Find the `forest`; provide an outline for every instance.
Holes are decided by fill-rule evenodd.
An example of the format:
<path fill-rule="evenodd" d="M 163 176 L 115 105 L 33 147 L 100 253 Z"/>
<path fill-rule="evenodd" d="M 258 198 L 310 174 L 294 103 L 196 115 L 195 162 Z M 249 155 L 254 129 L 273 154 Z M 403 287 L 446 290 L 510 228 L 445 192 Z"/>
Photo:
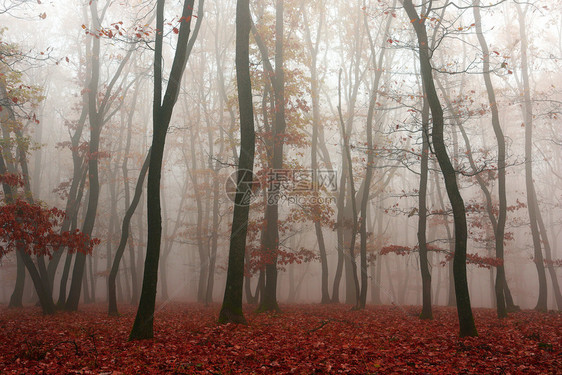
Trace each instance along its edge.
<path fill-rule="evenodd" d="M 562 3 L 555 0 L 69 0 L 0 0 L 0 374 L 244 374 L 321 373 L 388 374 L 392 373 L 557 374 L 562 368 L 562 121 Z"/>

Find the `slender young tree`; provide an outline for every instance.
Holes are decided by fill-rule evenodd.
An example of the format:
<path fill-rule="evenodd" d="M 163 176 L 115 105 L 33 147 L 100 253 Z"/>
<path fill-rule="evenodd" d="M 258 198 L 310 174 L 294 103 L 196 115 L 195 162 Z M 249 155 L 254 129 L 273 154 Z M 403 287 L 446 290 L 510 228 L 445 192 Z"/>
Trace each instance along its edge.
<path fill-rule="evenodd" d="M 123 219 L 120 240 L 112 265 L 108 279 L 108 311 L 109 315 L 118 315 L 116 288 L 116 280 L 120 262 L 125 250 L 130 231 L 130 222 L 140 200 L 143 188 L 144 181 L 147 173 L 150 157 L 150 151 L 149 151 L 141 168 L 135 189 L 133 199 L 128 207 Z"/>
<path fill-rule="evenodd" d="M 480 10 L 480 0 L 475 0 L 473 10 L 475 21 L 476 33 L 483 55 L 483 77 L 485 84 L 492 117 L 492 125 L 496 139 L 498 152 L 497 161 L 499 210 L 497 221 L 494 228 L 495 240 L 496 257 L 502 260 L 502 264 L 498 265 L 496 274 L 495 287 L 497 314 L 500 319 L 507 316 L 506 302 L 507 283 L 505 273 L 505 268 L 503 263 L 504 255 L 504 237 L 507 212 L 506 181 L 506 151 L 505 138 L 500 124 L 498 106 L 490 73 L 490 53 L 482 30 Z M 492 214 L 490 218 L 495 218 Z"/>
<path fill-rule="evenodd" d="M 369 30 L 366 13 L 364 17 L 365 26 L 371 49 L 373 63 L 372 63 L 375 74 L 373 83 L 370 89 L 370 97 L 366 123 L 367 153 L 367 159 L 366 172 L 363 184 L 362 194 L 360 196 L 360 212 L 361 218 L 359 230 L 360 236 L 360 278 L 361 284 L 359 296 L 357 303 L 358 308 L 365 308 L 366 304 L 368 283 L 367 246 L 368 235 L 367 230 L 368 202 L 370 198 L 371 184 L 374 169 L 376 165 L 373 136 L 373 124 L 375 113 L 375 107 L 377 102 L 379 89 L 383 71 L 383 61 L 386 57 L 386 49 L 380 48 L 377 60 L 375 57 L 376 50 L 374 41 Z M 394 17 L 388 15 L 382 36 L 384 41 L 388 34 Z M 392 8 L 396 6 L 396 0 L 393 0 Z"/>
<path fill-rule="evenodd" d="M 431 274 L 429 268 L 427 242 L 426 230 L 427 226 L 427 197 L 429 150 L 429 105 L 428 101 L 424 96 L 422 112 L 422 148 L 420 162 L 420 176 L 418 202 L 418 229 L 417 236 L 418 240 L 420 269 L 422 281 L 422 311 L 420 315 L 420 319 L 433 319 L 431 296 Z"/>
<path fill-rule="evenodd" d="M 162 228 L 160 193 L 160 184 L 165 141 L 173 110 L 179 94 L 181 79 L 191 51 L 194 44 L 202 17 L 198 18 L 197 25 L 193 37 L 189 38 L 190 34 L 194 0 L 184 0 L 175 55 L 173 61 L 167 87 L 163 98 L 162 77 L 162 53 L 164 30 L 164 16 L 165 0 L 158 0 L 156 10 L 156 26 L 154 68 L 153 136 L 150 157 L 147 184 L 147 205 L 148 239 L 140 301 L 135 319 L 130 335 L 129 340 L 153 338 L 153 326 L 158 274 Z M 200 1 L 198 6 L 202 7 L 204 1 Z"/>
<path fill-rule="evenodd" d="M 516 4 L 518 16 L 521 45 L 521 65 L 523 105 L 523 111 L 525 130 L 525 178 L 527 194 L 527 205 L 529 217 L 534 253 L 534 262 L 537 270 L 539 285 L 539 293 L 535 309 L 539 311 L 547 311 L 547 285 L 538 220 L 538 208 L 537 197 L 533 177 L 533 162 L 532 158 L 533 138 L 533 106 L 531 98 L 531 93 L 528 60 L 528 44 L 526 28 L 526 10 L 523 11 L 520 4 Z"/>
<path fill-rule="evenodd" d="M 320 114 L 320 96 L 318 72 L 318 59 L 319 45 L 325 20 L 325 12 L 321 11 L 319 17 L 316 32 L 316 39 L 313 43 L 307 11 L 303 5 L 303 17 L 305 32 L 305 38 L 306 44 L 310 58 L 310 70 L 311 76 L 310 83 L 311 87 L 312 113 L 312 128 L 311 151 L 311 167 L 315 175 L 318 171 L 318 151 L 319 129 L 321 125 Z M 322 228 L 322 223 L 319 219 L 321 206 L 317 205 L 312 206 L 315 232 L 317 238 L 321 265 L 321 303 L 326 304 L 330 302 L 329 288 L 328 283 L 328 267 L 325 240 Z M 320 7 L 324 6 L 324 2 L 320 1 L 318 5 Z M 314 189 L 314 195 L 318 194 L 317 189 Z"/>
<path fill-rule="evenodd" d="M 345 125 L 341 108 L 341 78 L 342 70 L 340 69 L 338 84 L 338 110 L 341 135 L 343 143 L 342 148 L 345 154 L 346 155 L 342 155 L 342 160 L 344 157 L 347 164 L 348 179 L 350 187 L 350 194 L 349 192 L 352 214 L 351 212 L 352 217 L 349 250 L 349 258 L 351 269 L 351 277 L 355 292 L 354 308 L 359 307 L 358 303 L 360 291 L 355 254 L 355 245 L 358 228 L 358 216 L 356 198 L 356 191 L 354 186 L 353 167 L 350 149 L 349 138 L 352 132 L 346 132 Z"/>
<path fill-rule="evenodd" d="M 238 160 L 236 193 L 231 232 L 226 285 L 223 301 L 219 317 L 219 323 L 236 323 L 247 324 L 242 309 L 242 300 L 244 277 L 244 263 L 249 210 L 249 202 L 245 201 L 250 197 L 255 149 L 255 137 L 250 72 L 249 49 L 249 36 L 252 24 L 249 4 L 249 0 L 237 0 L 236 13 L 236 51 L 235 55 L 236 73 L 240 119 L 240 150 Z"/>
<path fill-rule="evenodd" d="M 445 181 L 446 190 L 453 210 L 455 234 L 455 250 L 453 262 L 457 308 L 461 337 L 470 336 L 478 336 L 471 308 L 466 271 L 467 231 L 466 213 L 463 200 L 458 187 L 455 170 L 448 155 L 445 143 L 443 130 L 444 122 L 443 110 L 434 83 L 425 19 L 420 18 L 416 9 L 411 0 L 404 0 L 402 3 L 405 10 L 415 31 L 417 37 L 419 53 L 420 70 L 425 90 L 425 95 L 430 107 L 433 122 L 432 135 L 433 148 Z M 426 15 L 430 13 L 432 2 L 430 1 L 422 14 Z"/>

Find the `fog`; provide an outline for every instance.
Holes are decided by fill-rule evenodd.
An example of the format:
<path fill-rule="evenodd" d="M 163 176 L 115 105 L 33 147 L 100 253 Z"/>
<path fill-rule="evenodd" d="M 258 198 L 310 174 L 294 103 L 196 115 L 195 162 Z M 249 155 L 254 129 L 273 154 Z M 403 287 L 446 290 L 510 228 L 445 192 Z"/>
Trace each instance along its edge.
<path fill-rule="evenodd" d="M 424 99 L 418 44 L 412 22 L 398 1 L 284 1 L 282 44 L 278 43 L 275 1 L 250 1 L 253 24 L 249 45 L 256 146 L 246 248 L 244 302 L 257 303 L 265 292 L 266 265 L 278 269 L 275 299 L 280 303 L 357 302 L 353 266 L 368 304 L 423 305 L 418 230 L 421 216 L 427 219 L 426 244 L 431 283 L 431 302 L 435 305 L 454 305 L 452 259 L 455 248 L 453 213 L 431 136 L 434 114 L 424 121 Z M 546 278 L 546 309 L 561 309 L 556 299 L 561 263 L 562 144 L 560 114 L 562 99 L 562 6 L 558 1 L 544 0 L 517 5 L 510 0 L 480 9 L 482 21 L 477 24 L 470 1 L 454 1 L 455 7 L 436 0 L 426 22 L 434 80 L 444 117 L 444 140 L 466 211 L 468 233 L 466 270 L 472 307 L 496 307 L 495 283 L 498 264 L 503 266 L 514 304 L 528 310 L 538 306 L 540 270 Z M 14 188 L 23 200 L 31 194 L 35 203 L 67 211 L 68 229 L 88 232 L 88 210 L 95 210 L 91 234 L 100 241 L 86 257 L 83 279 L 78 291 L 81 303 L 107 303 L 109 275 L 122 234 L 122 224 L 152 140 L 153 127 L 155 24 L 156 1 L 40 1 L 0 1 L 0 112 L 3 134 L 2 151 L 9 172 L 29 178 L 30 190 Z M 160 186 L 162 229 L 156 301 L 161 304 L 173 301 L 221 302 L 225 290 L 240 144 L 240 125 L 235 63 L 235 1 L 195 1 L 190 37 L 196 36 L 181 82 L 166 138 Z M 136 305 L 140 297 L 148 234 L 146 180 L 140 202 L 130 222 L 130 232 L 116 278 L 117 302 Z M 179 32 L 183 1 L 167 1 L 164 17 L 162 64 L 164 92 L 168 86 Z M 70 292 L 77 255 L 69 255 L 66 248 L 50 248 L 42 263 L 57 262 L 51 287 L 55 303 Z M 10 250 L 4 228 L 0 256 L 0 303 L 9 304 L 17 283 L 19 258 Z M 503 261 L 497 257 L 494 229 L 500 215 L 499 170 L 505 170 L 506 208 Z M 419 200 L 423 138 L 429 141 L 426 202 L 427 214 L 420 214 Z M 498 168 L 498 149 L 492 107 L 497 108 L 497 119 L 506 141 L 505 168 Z M 37 293 L 27 273 L 22 298 L 24 306 L 37 303 Z M 99 170 L 99 198 L 94 209 L 92 199 L 92 163 Z M 277 241 L 265 212 L 274 205 L 278 208 Z M 100 129 L 99 150 L 90 149 L 95 122 Z M 484 75 L 489 75 L 497 101 L 491 106 Z M 489 53 L 485 56 L 479 43 L 477 26 L 481 27 Z M 19 160 L 20 148 L 25 153 L 27 172 Z M 365 244 L 361 244 L 361 225 L 365 225 Z M 283 97 L 274 85 L 283 86 Z M 3 190 L 3 205 L 9 203 Z"/>

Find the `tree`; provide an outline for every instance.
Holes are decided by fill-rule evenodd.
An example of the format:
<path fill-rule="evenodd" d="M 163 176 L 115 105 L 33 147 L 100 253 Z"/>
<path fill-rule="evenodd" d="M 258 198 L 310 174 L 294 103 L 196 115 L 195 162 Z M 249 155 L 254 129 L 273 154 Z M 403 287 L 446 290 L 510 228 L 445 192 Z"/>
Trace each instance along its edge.
<path fill-rule="evenodd" d="M 433 124 L 432 133 L 433 148 L 444 178 L 446 190 L 453 210 L 455 234 L 455 250 L 453 264 L 458 315 L 460 328 L 460 336 L 477 336 L 477 333 L 471 308 L 466 272 L 467 229 L 466 214 L 463 200 L 460 194 L 456 179 L 456 173 L 449 158 L 443 136 L 443 127 L 444 123 L 443 110 L 434 84 L 426 26 L 426 18 L 421 19 L 411 0 L 404 0 L 402 4 L 416 33 L 418 44 L 420 69 L 425 92 L 431 111 Z M 430 14 L 432 2 L 429 2 L 424 14 Z"/>
<path fill-rule="evenodd" d="M 375 74 L 372 85 L 370 89 L 369 102 L 366 121 L 367 155 L 365 176 L 362 185 L 363 189 L 360 198 L 360 225 L 359 229 L 360 237 L 360 263 L 361 287 L 357 302 L 357 308 L 365 308 L 366 304 L 368 282 L 367 265 L 367 247 L 368 235 L 367 230 L 368 202 L 370 198 L 371 184 L 376 164 L 375 157 L 375 147 L 373 139 L 373 124 L 381 80 L 383 71 L 383 60 L 386 56 L 386 49 L 382 48 L 379 49 L 378 62 L 375 57 L 376 48 L 372 37 L 368 27 L 367 16 L 365 13 L 365 26 L 370 44 L 372 56 L 372 63 Z M 383 41 L 389 32 L 394 17 L 387 15 L 387 20 L 381 36 Z M 397 2 L 394 0 L 392 6 L 394 8 Z M 387 57 L 387 62 L 392 59 Z"/>
<path fill-rule="evenodd" d="M 51 314 L 55 312 L 55 306 L 52 299 L 51 287 L 45 262 L 45 256 L 51 257 L 53 251 L 62 246 L 70 246 L 69 251 L 89 253 L 98 241 L 77 231 L 70 232 L 63 230 L 57 233 L 65 216 L 64 212 L 55 208 L 44 207 L 35 202 L 31 190 L 30 175 L 27 158 L 31 144 L 30 139 L 24 132 L 25 123 L 40 124 L 34 112 L 38 104 L 43 98 L 40 87 L 26 85 L 23 81 L 21 72 L 16 64 L 20 58 L 25 58 L 17 46 L 0 41 L 0 127 L 2 134 L 0 154 L 0 180 L 2 184 L 4 195 L 0 213 L 1 221 L 0 236 L 2 243 L 0 250 L 0 257 L 11 251 L 16 251 L 19 264 L 18 279 L 11 300 L 12 306 L 21 304 L 21 293 L 17 288 L 23 288 L 24 265 L 31 277 L 44 314 Z M 36 259 L 36 263 L 32 260 L 33 255 Z"/>
<path fill-rule="evenodd" d="M 252 184 L 255 147 L 255 140 L 249 53 L 249 37 L 251 26 L 251 16 L 249 6 L 249 0 L 237 0 L 236 15 L 236 55 L 235 59 L 240 119 L 240 150 L 238 160 L 236 193 L 231 232 L 225 293 L 219 317 L 219 323 L 239 323 L 246 324 L 242 309 L 242 299 L 244 276 L 244 264 L 249 211 L 249 202 L 245 201 L 249 196 Z"/>
<path fill-rule="evenodd" d="M 320 116 L 320 96 L 318 70 L 318 58 L 319 46 L 322 31 L 325 20 L 325 14 L 321 9 L 316 32 L 316 39 L 313 43 L 308 17 L 307 10 L 303 8 L 303 18 L 305 30 L 305 39 L 308 52 L 310 56 L 310 68 L 311 78 L 310 78 L 312 106 L 312 119 L 311 160 L 311 166 L 313 173 L 317 173 L 318 169 L 318 155 L 319 129 L 321 125 Z M 330 296 L 328 286 L 328 267 L 325 240 L 322 230 L 322 223 L 318 219 L 321 209 L 320 205 L 313 205 L 312 210 L 315 232 L 317 238 L 321 264 L 321 303 L 326 304 L 330 302 Z M 317 6 L 321 8 L 325 5 L 321 0 Z M 315 197 L 318 190 L 314 189 Z"/>
<path fill-rule="evenodd" d="M 526 10 L 524 13 L 520 4 L 515 4 L 517 9 L 521 42 L 521 65 L 523 105 L 522 110 L 523 110 L 525 134 L 525 181 L 527 193 L 527 203 L 534 253 L 534 261 L 537 271 L 539 283 L 539 293 L 535 309 L 539 311 L 547 311 L 547 288 L 546 275 L 543 258 L 540 235 L 537 216 L 539 215 L 537 198 L 533 178 L 533 162 L 532 158 L 533 136 L 533 105 L 531 99 L 531 93 L 528 60 L 528 44 L 525 23 Z"/>
<path fill-rule="evenodd" d="M 417 236 L 418 240 L 420 269 L 422 280 L 422 311 L 420 315 L 421 319 L 433 319 L 431 297 L 431 274 L 429 270 L 428 257 L 428 251 L 426 231 L 427 227 L 427 197 L 429 150 L 429 105 L 428 100 L 424 97 L 423 102 L 422 115 L 422 129 L 421 133 L 422 139 L 422 146 L 420 162 L 420 175 L 418 203 L 418 229 Z"/>
<path fill-rule="evenodd" d="M 135 189 L 133 198 L 128 207 L 123 219 L 120 240 L 112 265 L 108 279 L 108 311 L 109 315 L 118 315 L 116 291 L 116 280 L 119 267 L 129 236 L 130 224 L 131 219 L 138 205 L 142 193 L 144 180 L 147 174 L 150 157 L 150 151 L 149 151 L 141 168 Z"/>
<path fill-rule="evenodd" d="M 88 180 L 89 184 L 87 209 L 81 231 L 90 237 L 93 233 L 99 200 L 100 190 L 99 171 L 100 143 L 101 131 L 103 126 L 113 114 L 109 110 L 114 99 L 111 94 L 124 68 L 132 54 L 134 49 L 130 49 L 120 63 L 110 82 L 103 93 L 103 99 L 99 101 L 100 57 L 101 35 L 92 35 L 92 45 L 91 74 L 88 85 L 88 117 L 90 125 L 90 139 L 88 145 Z M 65 306 L 66 311 L 76 311 L 79 304 L 83 281 L 86 258 L 83 253 L 78 253 L 76 257 L 72 275 L 72 280 Z M 94 30 L 98 33 L 102 31 L 101 22 L 111 2 L 107 0 L 100 17 L 97 6 L 99 1 L 93 0 L 89 4 Z"/>
<path fill-rule="evenodd" d="M 162 227 L 160 200 L 160 185 L 162 165 L 166 135 L 174 107 L 180 91 L 180 82 L 202 20 L 199 14 L 194 34 L 190 40 L 190 34 L 194 0 L 184 0 L 178 35 L 177 45 L 165 94 L 162 99 L 162 52 L 164 32 L 164 14 L 165 0 L 158 0 L 156 11 L 156 24 L 154 68 L 153 135 L 147 184 L 147 206 L 148 238 L 141 295 L 134 323 L 128 339 L 132 340 L 153 338 L 153 326 L 159 262 Z M 199 11 L 202 11 L 204 0 L 199 1 Z"/>
<path fill-rule="evenodd" d="M 275 70 L 269 72 L 274 93 L 275 107 L 275 115 L 271 138 L 271 157 L 270 168 L 272 173 L 268 180 L 265 214 L 266 227 L 264 231 L 264 239 L 263 244 L 267 259 L 265 266 L 265 286 L 261 295 L 259 311 L 278 311 L 277 294 L 277 283 L 278 275 L 277 264 L 279 244 L 279 202 L 281 191 L 281 182 L 277 180 L 277 172 L 283 168 L 283 150 L 286 126 L 285 113 L 285 88 L 283 47 L 284 29 L 283 23 L 284 19 L 284 0 L 276 0 L 275 23 Z"/>

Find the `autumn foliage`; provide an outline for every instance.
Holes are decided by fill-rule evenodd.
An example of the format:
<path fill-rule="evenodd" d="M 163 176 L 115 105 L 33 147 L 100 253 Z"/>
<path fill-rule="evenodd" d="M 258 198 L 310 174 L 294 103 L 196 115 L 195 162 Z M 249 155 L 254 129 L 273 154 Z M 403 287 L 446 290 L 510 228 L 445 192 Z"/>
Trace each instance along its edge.
<path fill-rule="evenodd" d="M 481 268 L 486 268 L 497 267 L 503 263 L 501 259 L 494 257 L 488 257 L 482 256 L 476 253 L 467 253 L 467 264 L 471 264 Z M 396 245 L 389 245 L 381 248 L 380 253 L 381 255 L 392 254 L 401 255 L 403 256 L 412 253 L 418 252 L 419 250 L 418 246 L 411 247 Z M 432 246 L 428 246 L 428 251 L 441 252 L 446 254 L 445 259 L 441 263 L 443 266 L 453 259 L 454 253 Z"/>
<path fill-rule="evenodd" d="M 38 309 L 0 310 L 0 374 L 139 374 L 321 374 L 331 373 L 370 374 L 424 373 L 437 374 L 555 374 L 562 366 L 562 315 L 558 313 L 544 314 L 532 311 L 514 313 L 507 319 L 497 320 L 492 309 L 474 309 L 479 325 L 479 338 L 458 338 L 458 325 L 454 308 L 435 307 L 433 321 L 418 319 L 419 308 L 406 306 L 371 307 L 361 311 L 351 311 L 345 306 L 323 306 L 317 305 L 283 306 L 283 314 L 255 314 L 249 308 L 245 313 L 250 325 L 217 324 L 218 306 L 167 304 L 157 308 L 155 323 L 155 340 L 126 342 L 133 317 L 133 308 L 119 309 L 126 313 L 118 317 L 108 317 L 103 306 L 89 306 L 79 313 L 62 313 L 52 316 L 42 316 Z"/>
<path fill-rule="evenodd" d="M 78 230 L 71 232 L 60 232 L 59 228 L 65 216 L 65 212 L 56 208 L 45 208 L 37 204 L 30 204 L 20 199 L 12 203 L 0 206 L 0 238 L 2 242 L 0 246 L 0 258 L 7 253 L 18 248 L 22 249 L 28 253 L 34 255 L 52 256 L 52 251 L 66 245 L 70 252 L 80 251 L 89 254 L 94 246 L 99 243 L 99 239 L 93 239 Z"/>

